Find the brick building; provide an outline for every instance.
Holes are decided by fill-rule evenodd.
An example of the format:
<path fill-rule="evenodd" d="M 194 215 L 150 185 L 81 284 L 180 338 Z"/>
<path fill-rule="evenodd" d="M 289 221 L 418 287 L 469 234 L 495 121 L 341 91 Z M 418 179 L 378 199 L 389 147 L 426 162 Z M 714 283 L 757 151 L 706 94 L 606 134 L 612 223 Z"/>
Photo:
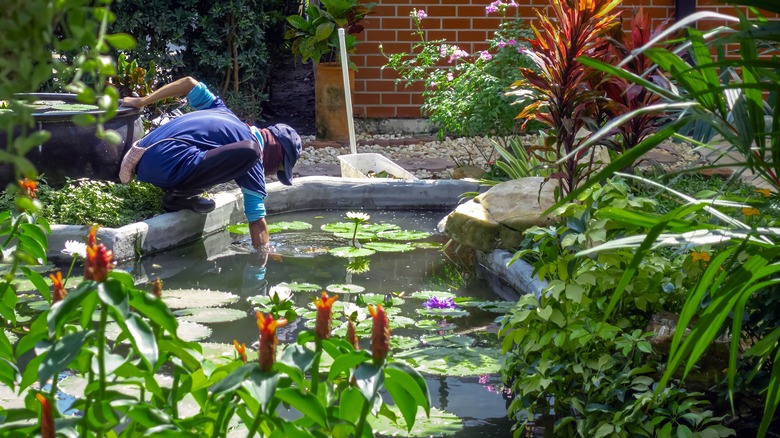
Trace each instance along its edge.
<path fill-rule="evenodd" d="M 374 14 L 368 17 L 365 23 L 366 28 L 356 54 L 350 57 L 359 66 L 354 85 L 353 110 L 356 117 L 375 118 L 420 118 L 421 87 L 405 88 L 403 84 L 395 85 L 396 73 L 389 69 L 381 70 L 386 61 L 379 48 L 381 43 L 386 53 L 411 52 L 413 43 L 417 40 L 409 14 L 412 9 L 425 10 L 428 16 L 423 23 L 428 39 L 445 39 L 470 53 L 487 48 L 487 42 L 501 21 L 500 14 L 487 15 L 485 7 L 491 2 L 487 0 L 373 0 L 377 3 Z M 654 24 L 677 18 L 698 11 L 709 10 L 734 15 L 735 7 L 720 3 L 716 0 L 624 0 L 618 8 L 624 19 L 629 20 L 639 5 L 652 17 Z M 530 22 L 535 18 L 534 10 L 549 7 L 550 0 L 517 0 L 519 17 Z M 716 23 L 700 23 L 699 26 L 710 26 Z"/>

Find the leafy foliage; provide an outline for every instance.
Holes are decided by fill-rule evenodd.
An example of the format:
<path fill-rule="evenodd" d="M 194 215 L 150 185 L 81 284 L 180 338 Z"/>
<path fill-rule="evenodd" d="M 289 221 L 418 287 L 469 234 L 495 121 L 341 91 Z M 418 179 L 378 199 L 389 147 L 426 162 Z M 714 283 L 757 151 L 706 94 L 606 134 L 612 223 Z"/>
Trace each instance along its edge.
<path fill-rule="evenodd" d="M 38 198 L 44 205 L 40 215 L 50 222 L 58 224 L 89 225 L 98 224 L 104 227 L 118 227 L 144 220 L 162 213 L 162 190 L 152 185 L 136 181 L 126 185 L 105 181 L 79 179 L 68 181 L 63 188 L 53 188 L 42 182 L 39 186 Z M 14 196 L 6 192 L 0 199 L 0 209 L 10 209 L 14 202 Z"/>
<path fill-rule="evenodd" d="M 583 63 L 647 88 L 667 100 L 665 110 L 678 118 L 613 163 L 569 196 L 573 199 L 579 192 L 653 147 L 662 139 L 669 137 L 686 122 L 695 121 L 708 125 L 720 135 L 729 155 L 739 157 L 737 164 L 760 176 L 771 189 L 765 189 L 770 201 L 743 207 L 739 213 L 725 212 L 696 201 L 688 208 L 681 207 L 645 224 L 651 227 L 647 233 L 610 242 L 595 249 L 601 251 L 613 248 L 636 248 L 636 254 L 610 301 L 618 302 L 626 293 L 634 274 L 652 246 L 717 244 L 717 250 L 698 283 L 691 288 L 681 312 L 679 326 L 692 328 L 687 338 L 678 331 L 673 340 L 668 365 L 656 391 L 661 393 L 679 369 L 686 377 L 700 360 L 704 352 L 722 331 L 728 329 L 732 336 L 728 372 L 729 394 L 732 395 L 737 381 L 737 370 L 745 365 L 739 354 L 746 314 L 753 314 L 756 310 L 752 306 L 764 307 L 759 297 L 767 298 L 777 281 L 775 266 L 779 259 L 776 249 L 778 231 L 773 222 L 756 221 L 762 210 L 774 211 L 780 183 L 776 150 L 780 141 L 780 107 L 777 100 L 778 93 L 777 60 L 769 57 L 778 49 L 775 43 L 780 37 L 776 23 L 760 18 L 750 21 L 738 10 L 739 18 L 716 15 L 717 19 L 730 21 L 732 27 L 719 28 L 707 36 L 695 29 L 688 29 L 689 38 L 680 47 L 666 48 L 645 46 L 638 51 L 648 57 L 670 80 L 661 87 L 638 75 L 593 59 L 581 59 Z M 753 367 L 746 380 L 755 384 L 764 395 L 762 422 L 757 434 L 763 437 L 770 428 L 780 399 L 780 369 L 777 365 L 780 354 L 776 344 L 780 327 L 766 327 L 759 333 L 765 337 L 750 340 L 756 344 L 744 353 Z M 729 43 L 739 43 L 740 58 L 715 61 L 713 53 L 723 52 Z M 713 17 L 712 13 L 698 13 L 669 28 L 666 33 L 671 33 L 693 21 Z M 694 211 L 708 211 L 713 220 L 677 222 Z M 734 1 L 729 3 L 760 6 L 771 12 L 780 12 L 780 7 L 772 2 Z M 606 318 L 610 317 L 615 307 L 611 304 L 606 310 Z M 623 117 L 627 119 L 640 114 L 638 110 Z M 628 224 L 636 223 L 638 218 L 625 218 Z M 606 135 L 606 129 L 594 136 Z"/>
<path fill-rule="evenodd" d="M 252 123 L 260 116 L 260 106 L 273 63 L 270 50 L 266 42 L 266 31 L 273 27 L 279 15 L 273 13 L 283 8 L 284 2 L 280 0 L 245 0 L 226 2 L 208 3 L 191 0 L 161 1 L 125 0 L 116 5 L 117 20 L 113 28 L 132 34 L 140 42 L 134 50 L 127 52 L 128 57 L 143 65 L 151 63 L 156 67 L 161 82 L 166 83 L 174 78 L 187 75 L 196 77 L 203 82 L 209 84 L 243 120 Z"/>
<path fill-rule="evenodd" d="M 693 432 L 708 436 L 727 436 L 734 433 L 721 425 L 722 419 L 708 409 L 709 402 L 701 395 L 673 384 L 661 393 L 653 393 L 659 378 L 657 360 L 645 329 L 654 313 L 664 310 L 673 311 L 680 308 L 685 293 L 702 271 L 700 264 L 692 263 L 684 253 L 669 257 L 653 254 L 648 256 L 635 275 L 631 295 L 624 296 L 609 319 L 602 319 L 612 291 L 633 256 L 632 250 L 622 250 L 592 258 L 575 256 L 582 249 L 642 230 L 615 220 L 616 213 L 626 211 L 642 215 L 651 215 L 655 205 L 652 200 L 632 196 L 624 182 L 614 180 L 584 192 L 578 204 L 567 204 L 558 211 L 562 220 L 559 226 L 529 229 L 521 250 L 515 255 L 531 262 L 537 275 L 549 281 L 549 285 L 540 296 L 527 295 L 521 298 L 514 311 L 503 319 L 500 334 L 503 338 L 503 348 L 509 355 L 502 374 L 515 395 L 508 413 L 519 422 L 531 421 L 552 411 L 556 414 L 555 436 L 658 436 L 685 436 Z"/>
<path fill-rule="evenodd" d="M 304 15 L 293 15 L 286 18 L 289 26 L 284 38 L 290 40 L 293 55 L 300 56 L 302 64 L 311 59 L 316 65 L 322 62 L 337 62 L 340 58 L 340 46 L 338 34 L 338 28 L 345 29 L 345 46 L 347 53 L 354 53 L 356 47 L 359 42 L 356 36 L 365 29 L 360 22 L 369 14 L 376 3 L 363 4 L 358 0 L 322 0 L 318 2 L 312 2 L 304 0 Z M 350 60 L 349 67 L 356 70 L 356 65 Z"/>

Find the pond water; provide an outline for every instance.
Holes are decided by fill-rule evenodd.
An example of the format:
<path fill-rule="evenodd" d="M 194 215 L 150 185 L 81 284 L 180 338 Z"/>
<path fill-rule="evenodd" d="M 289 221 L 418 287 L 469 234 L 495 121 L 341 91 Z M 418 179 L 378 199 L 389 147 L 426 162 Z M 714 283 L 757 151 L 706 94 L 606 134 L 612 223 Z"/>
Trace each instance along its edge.
<path fill-rule="evenodd" d="M 366 312 L 367 303 L 385 303 L 390 321 L 393 356 L 407 362 L 426 377 L 434 408 L 431 421 L 419 421 L 411 436 L 495 437 L 511 436 L 511 423 L 507 418 L 508 395 L 504 392 L 498 374 L 501 362 L 496 320 L 513 304 L 500 300 L 483 280 L 460 268 L 440 250 L 447 239 L 436 232 L 436 225 L 445 212 L 397 212 L 367 211 L 371 219 L 360 227 L 358 250 L 353 249 L 351 235 L 326 231 L 345 227 L 345 211 L 291 213 L 269 217 L 271 226 L 287 224 L 289 228 L 311 227 L 307 230 L 284 230 L 270 235 L 276 251 L 266 259 L 252 250 L 247 235 L 230 235 L 219 245 L 220 251 L 203 252 L 203 242 L 119 269 L 127 269 L 138 278 L 156 279 L 159 275 L 164 281 L 163 298 L 180 318 L 179 336 L 200 342 L 207 358 L 233 357 L 233 339 L 251 346 L 259 337 L 254 311 L 267 309 L 270 293 L 289 293 L 298 317 L 278 331 L 280 346 L 294 341 L 299 331 L 312 326 L 316 316 L 312 302 L 325 289 L 340 296 L 334 307 L 334 334 L 344 336 L 343 313 L 359 312 L 357 328 L 362 348 L 369 349 L 371 321 Z M 65 412 L 85 383 L 75 376 L 60 376 L 60 408 Z M 432 298 L 457 302 L 457 309 L 425 309 L 424 304 Z M 393 434 L 393 426 L 377 424 L 375 430 Z M 377 251 L 365 257 L 354 257 L 369 247 Z M 371 230 L 379 232 L 380 239 L 368 240 Z M 149 284 L 139 284 L 140 288 L 151 289 Z"/>
<path fill-rule="evenodd" d="M 351 239 L 320 230 L 326 224 L 345 221 L 344 211 L 290 213 L 269 217 L 269 224 L 287 223 L 299 221 L 312 225 L 311 230 L 278 232 L 271 235 L 271 243 L 277 249 L 262 269 L 262 257 L 250 251 L 248 237 L 241 236 L 222 254 L 202 260 L 164 280 L 164 293 L 185 293 L 191 289 L 206 289 L 231 293 L 241 297 L 227 307 L 244 312 L 246 316 L 227 322 L 204 323 L 212 330 L 206 342 L 224 344 L 224 352 L 230 352 L 233 338 L 250 346 L 257 338 L 257 328 L 253 314 L 267 299 L 269 292 L 288 286 L 293 289 L 292 299 L 299 310 L 299 318 L 279 330 L 280 345 L 294 341 L 298 331 L 313 324 L 312 300 L 325 288 L 338 292 L 340 303 L 356 303 L 365 309 L 364 302 L 393 299 L 396 304 L 389 309 L 395 355 L 404 355 L 412 361 L 419 358 L 415 351 L 427 358 L 415 366 L 426 376 L 434 407 L 460 418 L 464 428 L 452 436 L 465 437 L 487 437 L 510 436 L 511 424 L 506 417 L 507 399 L 496 371 L 500 363 L 495 321 L 506 308 L 484 282 L 459 268 L 441 252 L 441 247 L 446 241 L 435 229 L 444 212 L 396 212 L 368 211 L 370 224 L 396 224 L 402 229 L 431 233 L 429 238 L 408 242 L 416 248 L 403 252 L 377 252 L 365 258 L 334 257 L 328 250 L 351 245 Z M 460 305 L 452 317 L 424 315 L 424 304 L 429 296 L 474 298 L 472 303 Z M 367 349 L 371 320 L 358 324 L 362 347 Z M 471 351 L 473 356 L 455 359 L 446 355 L 458 351 Z M 338 335 L 341 318 L 335 306 L 333 327 Z M 208 319 L 195 317 L 201 324 Z M 306 288 L 298 292 L 296 285 Z"/>

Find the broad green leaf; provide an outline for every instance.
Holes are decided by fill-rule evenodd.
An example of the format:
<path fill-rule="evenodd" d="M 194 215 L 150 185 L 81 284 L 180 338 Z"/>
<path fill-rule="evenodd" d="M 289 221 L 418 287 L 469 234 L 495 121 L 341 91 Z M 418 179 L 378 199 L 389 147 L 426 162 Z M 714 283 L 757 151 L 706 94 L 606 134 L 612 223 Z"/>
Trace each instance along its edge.
<path fill-rule="evenodd" d="M 81 352 L 81 350 L 86 342 L 96 334 L 94 330 L 80 331 L 66 335 L 57 340 L 48 350 L 45 354 L 45 358 L 38 369 L 38 378 L 39 382 L 44 383 L 54 376 L 65 370 L 69 365 Z"/>
<path fill-rule="evenodd" d="M 317 397 L 311 394 L 303 394 L 296 388 L 278 388 L 275 393 L 275 397 L 295 408 L 306 417 L 321 426 L 327 428 L 327 414 L 325 409 L 322 405 Z"/>

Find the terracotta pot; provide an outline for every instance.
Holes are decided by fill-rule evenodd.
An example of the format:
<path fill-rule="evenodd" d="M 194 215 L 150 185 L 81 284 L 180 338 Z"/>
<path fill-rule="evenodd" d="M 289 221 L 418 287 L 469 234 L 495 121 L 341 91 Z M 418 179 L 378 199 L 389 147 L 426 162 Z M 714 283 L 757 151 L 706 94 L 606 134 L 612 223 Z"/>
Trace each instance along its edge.
<path fill-rule="evenodd" d="M 116 116 L 104 124 L 105 129 L 115 130 L 123 140 L 117 145 L 112 145 L 96 137 L 96 129 L 95 125 L 79 126 L 71 121 L 76 114 L 100 114 L 99 110 L 89 111 L 62 111 L 33 113 L 35 128 L 51 132 L 51 138 L 41 146 L 33 148 L 26 154 L 26 158 L 34 164 L 39 174 L 43 174 L 49 185 L 59 186 L 68 179 L 85 178 L 118 181 L 118 172 L 124 153 L 134 142 L 143 136 L 143 127 L 140 117 L 140 109 L 125 107 L 120 107 Z M 75 95 L 54 93 L 32 93 L 35 99 L 45 101 L 63 101 L 67 103 L 77 103 Z M 1 163 L 0 168 L 0 188 L 15 180 L 14 169 L 9 163 Z M 6 133 L 0 130 L 0 150 L 6 149 Z M 19 135 L 18 129 L 13 135 Z"/>
<path fill-rule="evenodd" d="M 342 72 L 340 63 L 319 63 L 315 68 L 315 128 L 317 140 L 345 141 L 349 139 L 347 112 L 346 106 Z M 354 70 L 349 70 L 350 93 L 354 95 Z"/>

